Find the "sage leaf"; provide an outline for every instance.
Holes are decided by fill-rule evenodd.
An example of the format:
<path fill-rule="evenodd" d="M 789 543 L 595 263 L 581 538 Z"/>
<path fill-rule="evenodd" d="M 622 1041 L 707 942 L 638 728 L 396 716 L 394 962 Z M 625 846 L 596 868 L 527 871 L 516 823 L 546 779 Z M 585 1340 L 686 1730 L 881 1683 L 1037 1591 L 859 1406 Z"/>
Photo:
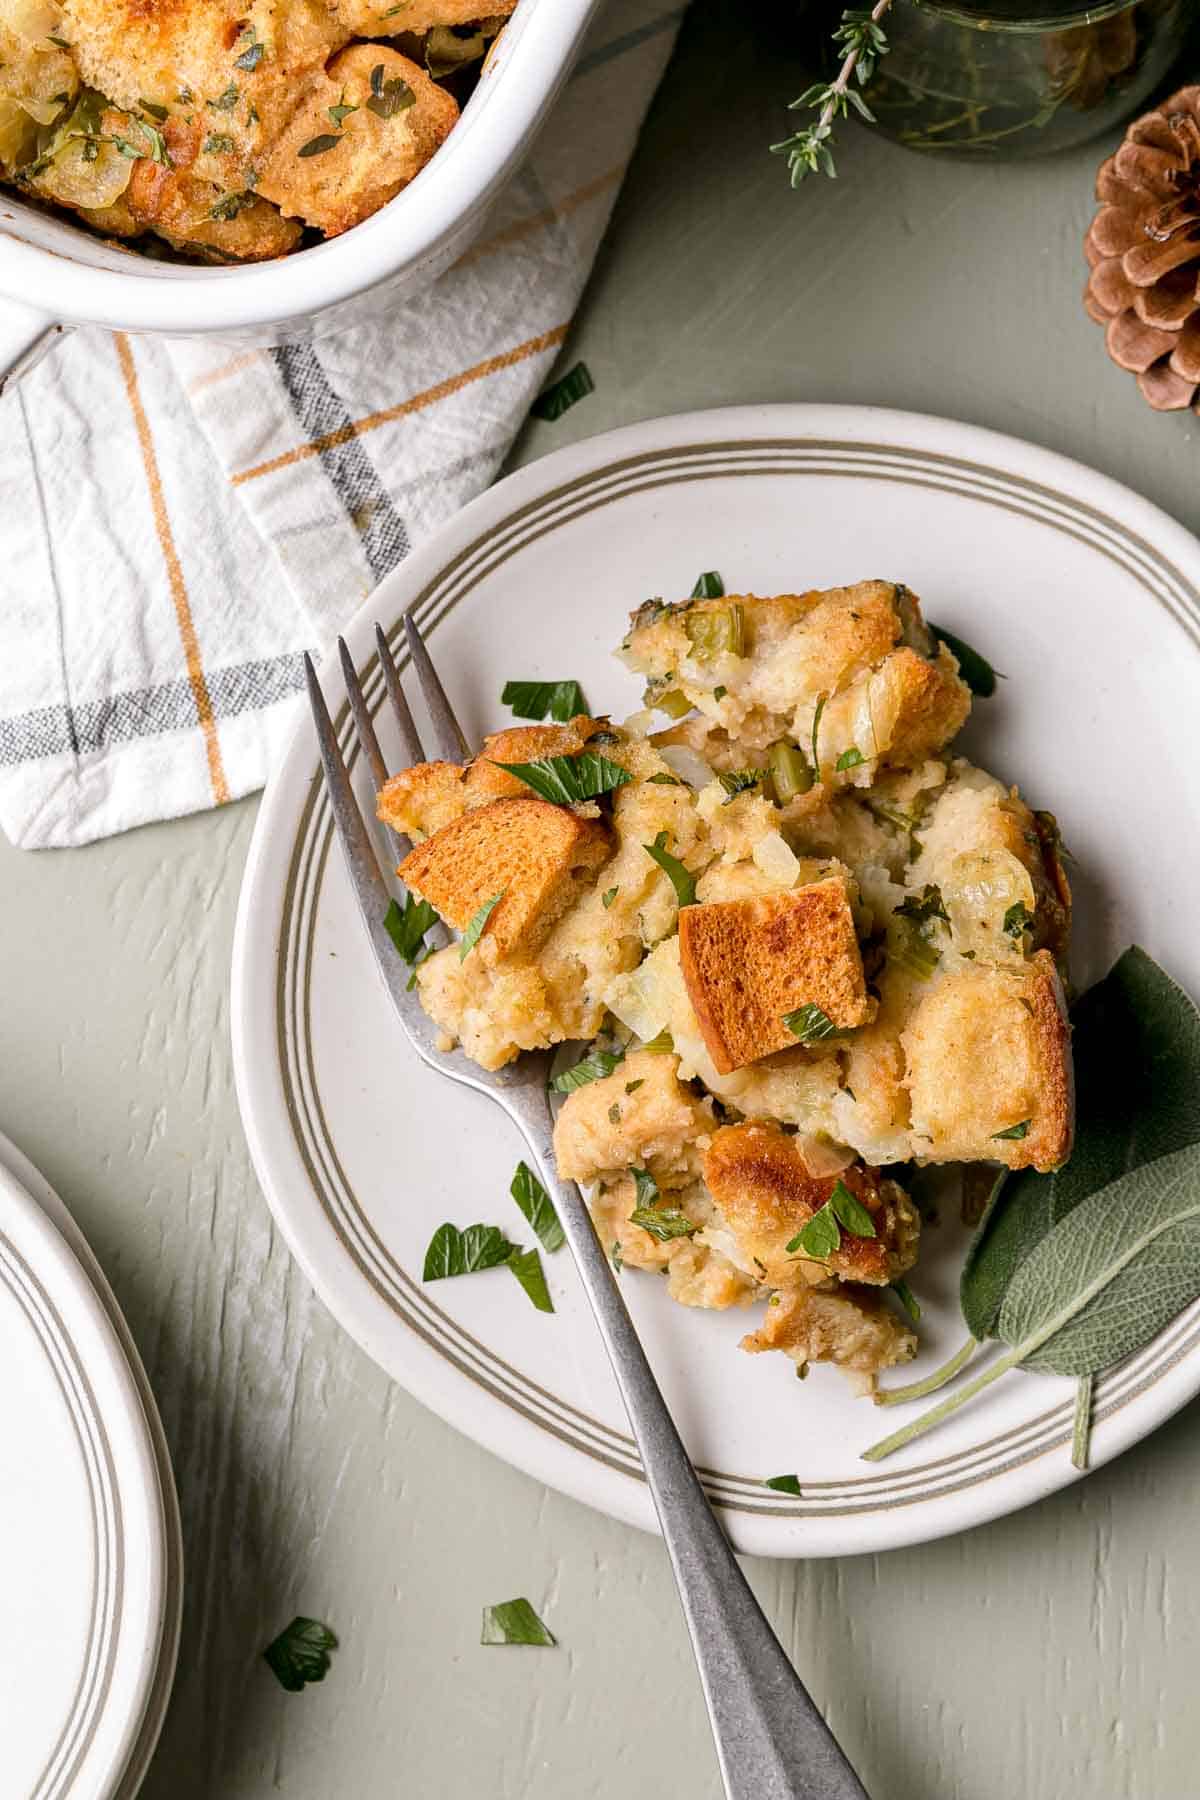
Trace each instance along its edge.
<path fill-rule="evenodd" d="M 1143 1165 L 1080 1202 L 1025 1259 L 1009 1287 L 998 1321 L 998 1335 L 1015 1349 L 1022 1349 L 1025 1368 L 1078 1377 L 1099 1372 L 1140 1348 L 1200 1294 L 1200 1145 L 1195 1144 Z"/>
<path fill-rule="evenodd" d="M 949 648 L 958 663 L 960 676 L 974 695 L 978 697 L 991 697 L 995 691 L 998 674 L 987 660 L 963 640 L 947 630 L 931 622 L 929 628 L 935 640 Z"/>

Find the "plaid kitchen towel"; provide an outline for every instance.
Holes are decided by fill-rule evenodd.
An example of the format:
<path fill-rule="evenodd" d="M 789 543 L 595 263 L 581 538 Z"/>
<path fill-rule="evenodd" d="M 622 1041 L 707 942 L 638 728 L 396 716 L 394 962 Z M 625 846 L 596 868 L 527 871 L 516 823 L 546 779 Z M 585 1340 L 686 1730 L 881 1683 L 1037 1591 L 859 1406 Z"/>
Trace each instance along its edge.
<path fill-rule="evenodd" d="M 135 825 L 217 805 L 260 787 L 295 715 L 304 649 L 322 647 L 411 548 L 490 482 L 555 360 L 583 288 L 642 119 L 669 56 L 684 7 L 659 0 L 614 0 L 600 14 L 568 85 L 523 171 L 499 199 L 472 250 L 428 290 L 377 319 L 319 344 L 236 353 L 216 343 L 137 339 L 90 329 L 71 335 L 0 404 L 3 555 L 0 571 L 0 828 L 21 847 L 80 844 Z"/>

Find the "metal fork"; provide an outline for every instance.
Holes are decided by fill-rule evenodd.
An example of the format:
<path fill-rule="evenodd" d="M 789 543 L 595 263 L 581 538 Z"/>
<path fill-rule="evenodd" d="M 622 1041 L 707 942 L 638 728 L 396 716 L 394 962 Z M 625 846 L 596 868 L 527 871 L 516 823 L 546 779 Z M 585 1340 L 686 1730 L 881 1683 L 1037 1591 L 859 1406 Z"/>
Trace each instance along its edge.
<path fill-rule="evenodd" d="M 442 1053 L 383 920 L 392 896 L 355 798 L 335 729 L 311 660 L 306 658 L 308 688 L 330 803 L 354 891 L 383 981 L 414 1052 L 433 1069 L 495 1100 L 521 1131 L 544 1187 L 551 1195 L 616 1376 L 669 1554 L 695 1652 L 727 1800 L 869 1800 L 860 1782 L 783 1652 L 755 1599 L 710 1506 L 658 1387 L 579 1187 L 558 1179 L 552 1149 L 552 1121 L 548 1101 L 549 1052 L 526 1053 L 497 1073 L 487 1073 L 458 1053 Z M 432 723 L 434 756 L 461 762 L 466 743 L 412 617 L 404 616 L 404 633 Z M 341 666 L 358 740 L 377 786 L 388 774 L 352 658 L 339 638 Z M 386 637 L 375 627 L 381 672 L 408 764 L 426 760 Z M 389 833 L 399 855 L 408 843 Z"/>

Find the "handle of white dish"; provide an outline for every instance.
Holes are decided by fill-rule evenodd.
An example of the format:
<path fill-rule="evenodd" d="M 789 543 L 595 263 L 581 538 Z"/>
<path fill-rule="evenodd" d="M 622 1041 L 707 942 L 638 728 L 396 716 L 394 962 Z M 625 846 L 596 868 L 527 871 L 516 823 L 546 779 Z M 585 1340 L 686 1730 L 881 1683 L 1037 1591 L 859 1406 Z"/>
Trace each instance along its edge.
<path fill-rule="evenodd" d="M 5 298 L 0 300 L 0 396 L 34 367 L 68 328 L 44 313 L 15 300 Z"/>

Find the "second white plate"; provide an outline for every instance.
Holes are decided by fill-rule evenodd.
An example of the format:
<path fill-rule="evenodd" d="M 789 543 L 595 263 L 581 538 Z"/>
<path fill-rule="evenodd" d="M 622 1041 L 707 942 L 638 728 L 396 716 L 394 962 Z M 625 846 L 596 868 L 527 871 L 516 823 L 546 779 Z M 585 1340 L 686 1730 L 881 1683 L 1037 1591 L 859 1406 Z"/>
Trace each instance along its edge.
<path fill-rule="evenodd" d="M 1200 673 L 1200 545 L 1155 508 L 1095 473 L 1023 443 L 944 421 L 869 409 L 791 406 L 741 409 L 650 422 L 577 445 L 516 474 L 474 503 L 388 580 L 347 634 L 374 708 L 382 707 L 372 634 L 376 618 L 398 643 L 400 614 L 414 606 L 467 733 L 477 741 L 504 718 L 499 692 L 506 679 L 578 677 L 594 710 L 625 714 L 639 705 L 639 689 L 610 655 L 632 608 L 649 595 L 684 596 L 701 569 L 721 569 L 731 591 L 777 592 L 880 576 L 908 582 L 931 617 L 977 645 L 1008 677 L 993 700 L 978 703 L 963 748 L 1057 814 L 1078 864 L 1075 980 L 1086 986 L 1129 941 L 1139 941 L 1194 992 L 1200 991 L 1200 949 L 1190 912 L 1200 797 L 1193 724 Z M 233 1029 L 242 1112 L 263 1187 L 298 1259 L 339 1320 L 387 1370 L 441 1415 L 526 1471 L 620 1518 L 648 1527 L 654 1518 L 616 1389 L 565 1252 L 546 1260 L 556 1315 L 538 1315 L 505 1271 L 423 1286 L 423 1250 L 439 1222 L 493 1221 L 523 1235 L 507 1188 L 522 1145 L 495 1109 L 416 1065 L 382 994 L 348 890 L 306 720 L 266 795 L 247 871 L 235 947 Z M 626 1272 L 623 1286 L 677 1422 L 739 1549 L 781 1556 L 843 1554 L 919 1541 L 1002 1514 L 1070 1481 L 1071 1383 L 1013 1373 L 939 1431 L 875 1468 L 859 1452 L 904 1418 L 852 1399 L 837 1372 L 822 1367 L 801 1387 L 784 1358 L 747 1358 L 736 1348 L 753 1315 L 692 1313 L 673 1305 L 650 1277 Z M 1193 1308 L 1098 1386 L 1093 1462 L 1118 1454 L 1200 1390 L 1200 1309 Z M 928 1232 L 915 1282 L 925 1309 L 918 1376 L 944 1359 L 965 1335 L 955 1300 L 962 1234 L 949 1222 Z M 765 1476 L 798 1472 L 799 1498 L 764 1488 Z M 351 738 L 336 674 L 326 690 Z M 380 710 L 385 754 L 397 752 Z"/>

